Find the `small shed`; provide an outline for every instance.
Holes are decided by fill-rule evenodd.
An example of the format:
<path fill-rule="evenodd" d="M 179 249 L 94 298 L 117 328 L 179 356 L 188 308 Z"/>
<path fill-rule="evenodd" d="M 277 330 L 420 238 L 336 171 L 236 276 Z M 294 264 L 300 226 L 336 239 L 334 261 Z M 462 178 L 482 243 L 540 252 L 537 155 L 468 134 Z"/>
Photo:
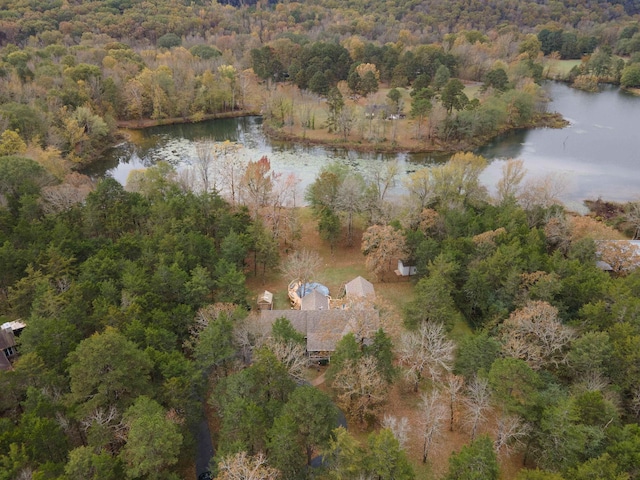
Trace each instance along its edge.
<path fill-rule="evenodd" d="M 417 270 L 416 266 L 405 266 L 402 260 L 398 260 L 398 264 L 397 269 L 395 272 L 397 276 L 409 276 L 416 275 L 417 271 Z"/>
<path fill-rule="evenodd" d="M 0 370 L 9 370 L 12 368 L 11 361 L 17 354 L 15 336 L 11 325 L 4 323 L 0 329 Z"/>
<path fill-rule="evenodd" d="M 257 305 L 260 310 L 273 310 L 273 294 L 266 290 L 258 297 Z"/>

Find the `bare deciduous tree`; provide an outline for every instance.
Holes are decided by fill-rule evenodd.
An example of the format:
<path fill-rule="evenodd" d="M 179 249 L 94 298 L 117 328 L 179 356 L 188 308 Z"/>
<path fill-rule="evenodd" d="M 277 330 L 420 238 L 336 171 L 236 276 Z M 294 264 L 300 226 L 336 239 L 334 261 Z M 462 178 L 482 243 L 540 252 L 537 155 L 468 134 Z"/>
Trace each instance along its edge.
<path fill-rule="evenodd" d="M 290 341 L 286 342 L 277 341 L 270 339 L 264 344 L 287 369 L 290 376 L 294 379 L 301 382 L 306 380 L 305 375 L 308 365 L 308 360 L 304 347 L 298 343 Z"/>
<path fill-rule="evenodd" d="M 470 432 L 471 440 L 475 439 L 479 426 L 486 421 L 486 413 L 490 406 L 490 401 L 491 395 L 488 380 L 476 376 L 471 380 L 467 386 L 467 394 L 463 401 L 466 409 L 464 421 Z"/>
<path fill-rule="evenodd" d="M 84 175 L 75 172 L 65 176 L 64 182 L 58 185 L 52 186 L 44 186 L 41 191 L 41 197 L 43 201 L 43 210 L 47 213 L 59 213 L 70 209 L 75 205 L 82 203 L 93 189 L 93 183 L 90 178 Z"/>
<path fill-rule="evenodd" d="M 353 216 L 357 213 L 361 211 L 363 204 L 363 194 L 365 187 L 364 181 L 361 176 L 353 174 L 348 174 L 339 186 L 337 193 L 335 207 L 347 218 L 347 243 L 350 247 L 353 243 Z"/>
<path fill-rule="evenodd" d="M 445 393 L 448 397 L 449 409 L 449 430 L 453 432 L 456 421 L 459 400 L 464 384 L 464 377 L 450 373 L 446 377 L 444 382 L 445 388 Z"/>
<path fill-rule="evenodd" d="M 510 200 L 516 200 L 520 191 L 520 186 L 526 173 L 526 169 L 524 167 L 524 161 L 520 159 L 509 159 L 502 165 L 502 178 L 499 180 L 497 185 L 496 200 L 498 204 L 502 204 Z"/>
<path fill-rule="evenodd" d="M 386 397 L 387 384 L 377 369 L 376 359 L 372 356 L 366 355 L 356 361 L 346 361 L 344 368 L 336 375 L 333 385 L 338 392 L 338 402 L 348 415 L 362 425 L 376 417 Z"/>
<path fill-rule="evenodd" d="M 633 202 L 629 202 L 625 208 L 626 218 L 629 223 L 631 223 L 634 228 L 634 234 L 633 239 L 637 239 L 640 238 L 640 201 Z"/>
<path fill-rule="evenodd" d="M 563 213 L 558 213 L 547 216 L 544 227 L 545 237 L 548 245 L 551 249 L 560 251 L 561 253 L 566 254 L 570 246 L 571 240 L 571 224 Z"/>
<path fill-rule="evenodd" d="M 372 181 L 379 201 L 383 203 L 389 190 L 393 186 L 400 171 L 399 161 L 396 160 L 392 161 L 384 162 L 384 166 L 375 169 L 372 173 Z"/>
<path fill-rule="evenodd" d="M 406 417 L 397 418 L 397 417 L 385 414 L 382 423 L 382 428 L 386 428 L 390 430 L 398 441 L 400 448 L 404 449 L 408 441 L 409 433 L 411 429 L 409 423 L 408 418 Z"/>
<path fill-rule="evenodd" d="M 241 145 L 226 141 L 215 144 L 213 154 L 219 163 L 218 170 L 221 182 L 220 190 L 230 199 L 232 206 L 235 206 L 238 195 L 240 180 L 246 169 L 246 163 L 240 156 Z"/>
<path fill-rule="evenodd" d="M 218 463 L 218 474 L 215 480 L 275 480 L 279 478 L 280 472 L 267 464 L 267 459 L 264 454 L 260 453 L 254 456 L 248 455 L 245 451 L 225 457 Z"/>
<path fill-rule="evenodd" d="M 614 273 L 621 276 L 626 274 L 635 269 L 640 261 L 640 255 L 637 254 L 635 247 L 625 241 L 608 240 L 597 243 L 598 254 L 601 260 L 609 265 Z"/>
<path fill-rule="evenodd" d="M 527 213 L 528 222 L 530 227 L 538 225 L 543 219 L 538 217 L 536 207 L 548 208 L 554 205 L 561 205 L 560 198 L 565 189 L 566 181 L 561 175 L 554 174 L 543 177 L 529 179 L 524 183 L 517 201 Z"/>
<path fill-rule="evenodd" d="M 374 298 L 364 297 L 348 298 L 345 305 L 345 311 L 347 312 L 349 331 L 354 334 L 355 338 L 360 344 L 364 344 L 366 340 L 372 339 L 375 333 L 380 327 L 380 316 L 378 311 L 374 306 Z"/>
<path fill-rule="evenodd" d="M 516 415 L 503 415 L 498 418 L 494 431 L 495 437 L 494 444 L 494 448 L 498 454 L 503 454 L 509 456 L 516 449 L 523 446 L 523 439 L 530 433 L 530 426 L 523 421 L 522 418 Z"/>
<path fill-rule="evenodd" d="M 433 443 L 442 433 L 446 420 L 447 414 L 447 410 L 443 402 L 442 396 L 435 388 L 428 393 L 424 393 L 421 397 L 421 402 L 419 408 L 419 423 L 421 430 L 423 440 L 422 457 L 422 462 L 426 463 L 430 451 Z"/>
<path fill-rule="evenodd" d="M 640 419 L 640 386 L 639 386 L 634 389 L 632 399 L 631 397 L 630 405 L 630 409 L 636 417 Z"/>
<path fill-rule="evenodd" d="M 568 347 L 574 336 L 573 329 L 562 324 L 558 317 L 558 310 L 547 302 L 541 301 L 529 301 L 524 307 L 513 312 L 501 327 L 501 335 L 503 346 L 503 351 L 506 355 L 524 360 L 534 370 L 550 365 L 558 366 L 566 361 Z"/>
<path fill-rule="evenodd" d="M 435 199 L 434 182 L 430 168 L 422 168 L 412 173 L 406 178 L 403 181 L 404 185 L 408 192 L 408 200 L 413 209 L 419 212 L 432 205 Z"/>
<path fill-rule="evenodd" d="M 293 280 L 298 280 L 304 284 L 310 281 L 315 275 L 322 262 L 318 253 L 304 249 L 293 252 L 287 258 L 281 268 L 282 271 L 285 276 Z"/>
<path fill-rule="evenodd" d="M 377 278 L 381 278 L 384 272 L 390 270 L 398 260 L 403 260 L 407 253 L 406 244 L 404 236 L 400 231 L 389 225 L 384 226 L 378 225 L 373 225 L 367 229 L 363 235 L 361 249 L 366 258 L 365 262 L 368 270 Z"/>
<path fill-rule="evenodd" d="M 355 123 L 356 119 L 356 115 L 353 107 L 349 106 L 344 106 L 340 111 L 337 116 L 336 120 L 337 126 L 337 130 L 342 133 L 343 137 L 345 141 L 347 140 Z"/>
<path fill-rule="evenodd" d="M 451 370 L 454 358 L 455 343 L 447 338 L 444 326 L 437 322 L 423 322 L 417 332 L 406 332 L 401 336 L 399 354 L 401 362 L 408 367 L 405 373 L 406 378 L 413 383 L 416 393 L 420 382 L 426 373 L 434 380 L 439 379 L 442 374 Z"/>
<path fill-rule="evenodd" d="M 300 178 L 294 174 L 282 175 L 273 175 L 270 199 L 270 207 L 264 217 L 267 223 L 271 228 L 274 238 L 279 238 L 283 235 L 282 231 L 284 230 L 285 241 L 296 237 L 295 228 L 294 229 L 296 214 L 296 203 L 297 187 L 300 182 Z"/>

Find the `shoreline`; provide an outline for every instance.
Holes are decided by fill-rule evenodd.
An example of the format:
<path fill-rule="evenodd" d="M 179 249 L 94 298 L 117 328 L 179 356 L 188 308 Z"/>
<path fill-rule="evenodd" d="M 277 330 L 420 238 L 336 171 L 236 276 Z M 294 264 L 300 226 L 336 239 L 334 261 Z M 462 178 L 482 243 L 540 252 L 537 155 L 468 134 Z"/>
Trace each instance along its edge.
<path fill-rule="evenodd" d="M 205 121 L 219 119 L 244 117 L 247 116 L 258 116 L 261 114 L 252 109 L 237 110 L 212 114 L 193 115 L 189 117 L 175 117 L 160 119 L 116 120 L 116 125 L 118 129 L 128 130 L 142 130 L 148 128 L 159 126 L 166 126 L 184 124 L 199 123 Z"/>
<path fill-rule="evenodd" d="M 287 132 L 282 129 L 275 128 L 266 123 L 262 124 L 265 135 L 274 140 L 301 144 L 323 146 L 329 148 L 346 149 L 366 153 L 385 153 L 389 154 L 408 153 L 426 153 L 449 154 L 462 151 L 471 151 L 479 148 L 489 143 L 501 135 L 514 131 L 537 128 L 566 128 L 570 123 L 559 112 L 551 112 L 538 115 L 534 120 L 523 126 L 504 128 L 490 136 L 482 137 L 469 141 L 461 141 L 446 145 L 442 142 L 438 141 L 416 146 L 412 145 L 404 145 L 388 141 L 379 143 L 363 142 L 361 140 L 345 139 L 338 137 L 329 141 L 325 139 L 308 137 L 292 132 Z"/>

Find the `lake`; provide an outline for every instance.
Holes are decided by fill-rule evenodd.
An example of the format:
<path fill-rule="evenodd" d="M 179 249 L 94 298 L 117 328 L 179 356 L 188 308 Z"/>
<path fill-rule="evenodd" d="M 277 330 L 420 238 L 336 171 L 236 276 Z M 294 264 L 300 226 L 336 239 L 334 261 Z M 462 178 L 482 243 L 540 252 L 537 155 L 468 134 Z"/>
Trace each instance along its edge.
<path fill-rule="evenodd" d="M 640 199 L 640 97 L 607 86 L 599 93 L 589 93 L 573 89 L 562 83 L 550 82 L 545 85 L 551 99 L 548 109 L 562 114 L 572 124 L 564 129 L 534 129 L 515 132 L 498 138 L 477 151 L 491 161 L 481 179 L 491 191 L 498 181 L 504 161 L 509 158 L 519 158 L 523 160 L 529 176 L 542 176 L 551 174 L 560 178 L 566 186 L 561 198 L 569 208 L 580 210 L 584 199 L 602 198 L 607 200 L 624 201 Z M 137 132 L 134 141 L 124 143 L 110 150 L 101 161 L 91 167 L 86 173 L 98 176 L 109 175 L 124 184 L 131 170 L 148 167 L 160 160 L 165 160 L 177 167 L 187 166 L 196 155 L 194 141 L 201 139 L 226 140 L 243 144 L 241 154 L 248 160 L 257 160 L 265 155 L 270 159 L 273 171 L 284 173 L 294 172 L 301 180 L 301 192 L 312 181 L 322 166 L 333 161 L 341 162 L 353 167 L 364 174 L 395 157 L 405 175 L 423 166 L 445 161 L 448 156 L 423 154 L 375 154 L 273 141 L 263 136 L 260 117 L 244 117 L 235 119 L 220 119 L 200 123 L 154 127 Z M 401 182 L 397 182 L 395 194 L 401 193 Z"/>

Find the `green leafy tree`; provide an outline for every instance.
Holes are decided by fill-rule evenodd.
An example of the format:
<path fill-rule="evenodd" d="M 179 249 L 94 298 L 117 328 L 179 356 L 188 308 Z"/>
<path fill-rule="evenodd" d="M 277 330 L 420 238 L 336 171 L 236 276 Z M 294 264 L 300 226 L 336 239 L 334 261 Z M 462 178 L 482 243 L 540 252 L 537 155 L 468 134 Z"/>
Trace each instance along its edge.
<path fill-rule="evenodd" d="M 496 455 L 493 449 L 493 443 L 488 436 L 481 436 L 468 445 L 463 446 L 460 452 L 452 454 L 449 460 L 449 470 L 445 480 L 498 480 L 499 476 L 499 468 Z"/>
<path fill-rule="evenodd" d="M 233 338 L 233 322 L 227 313 L 222 312 L 215 319 L 211 319 L 203 330 L 199 333 L 194 350 L 194 357 L 196 362 L 199 367 L 205 370 L 228 363 L 233 357 L 235 353 Z"/>
<path fill-rule="evenodd" d="M 23 197 L 39 195 L 41 188 L 49 184 L 53 183 L 53 179 L 42 166 L 30 159 L 16 156 L 5 156 L 0 158 L 0 198 L 4 197 L 12 214 L 17 215 L 20 204 Z"/>
<path fill-rule="evenodd" d="M 379 87 L 378 82 L 376 75 L 373 71 L 369 70 L 370 71 L 366 71 L 360 82 L 360 90 L 365 97 L 370 94 L 377 92 Z"/>
<path fill-rule="evenodd" d="M 70 480 L 115 480 L 122 479 L 125 475 L 123 466 L 119 458 L 113 457 L 110 453 L 105 451 L 96 453 L 92 447 L 81 446 L 69 452 L 69 458 L 64 470 L 66 478 Z"/>
<path fill-rule="evenodd" d="M 316 450 L 326 445 L 337 420 L 337 412 L 330 398 L 322 392 L 311 386 L 302 386 L 295 389 L 282 411 L 282 415 L 290 418 L 295 426 L 294 435 L 299 451 L 303 452 L 307 465 L 311 465 L 312 455 Z M 272 445 L 272 449 L 279 449 L 278 445 Z"/>
<path fill-rule="evenodd" d="M 369 475 L 380 480 L 411 480 L 415 478 L 415 474 L 411 465 L 404 451 L 400 446 L 398 441 L 390 430 L 385 428 L 376 433 L 370 434 L 367 440 L 368 450 L 365 460 L 365 468 Z"/>
<path fill-rule="evenodd" d="M 524 469 L 519 471 L 517 477 L 516 475 L 516 480 L 565 480 L 563 476 L 558 473 L 541 470 L 537 469 L 533 470 L 529 469 Z"/>
<path fill-rule="evenodd" d="M 416 119 L 416 137 L 421 139 L 422 131 L 422 126 L 425 120 L 428 116 L 432 109 L 432 104 L 430 99 L 421 96 L 419 97 L 415 97 L 412 101 L 410 114 L 412 118 Z"/>
<path fill-rule="evenodd" d="M 467 104 L 470 101 L 464 92 L 464 85 L 459 79 L 450 79 L 443 88 L 440 95 L 440 100 L 447 113 L 451 114 L 454 109 L 457 111 L 462 110 Z"/>
<path fill-rule="evenodd" d="M 296 330 L 291 323 L 286 317 L 277 318 L 272 327 L 272 335 L 276 341 L 285 343 L 292 342 L 302 345 L 306 345 L 305 336 Z"/>
<path fill-rule="evenodd" d="M 586 462 L 573 469 L 568 473 L 567 477 L 577 480 L 628 480 L 631 478 L 627 472 L 621 472 L 619 467 L 609 454 L 606 453 L 598 457 L 587 460 Z"/>
<path fill-rule="evenodd" d="M 394 352 L 392 338 L 381 328 L 375 332 L 372 344 L 366 347 L 366 353 L 373 356 L 377 361 L 377 368 L 379 372 L 386 381 L 391 384 L 397 373 L 396 369 L 393 363 L 394 359 Z"/>
<path fill-rule="evenodd" d="M 420 279 L 416 285 L 414 299 L 405 306 L 405 325 L 412 328 L 418 327 L 423 322 L 429 321 L 442 323 L 446 325 L 452 326 L 460 316 L 453 298 L 454 285 L 452 281 L 452 274 L 457 270 L 458 266 L 451 262 L 447 261 L 445 256 L 441 255 L 429 264 L 430 274 Z"/>
<path fill-rule="evenodd" d="M 220 51 L 216 48 L 209 45 L 202 44 L 198 45 L 195 45 L 188 50 L 194 56 L 199 57 L 206 60 L 217 57 L 222 55 Z"/>
<path fill-rule="evenodd" d="M 36 464 L 44 464 L 48 462 L 62 464 L 66 458 L 68 451 L 68 440 L 62 429 L 56 420 L 47 416 L 41 416 L 36 412 L 27 412 L 21 416 L 18 431 L 21 441 L 26 447 L 26 452 L 31 461 Z"/>
<path fill-rule="evenodd" d="M 622 71 L 620 82 L 621 86 L 628 88 L 635 88 L 640 87 L 640 64 L 636 63 L 626 66 Z"/>
<path fill-rule="evenodd" d="M 332 253 L 341 233 L 341 225 L 340 218 L 333 210 L 326 208 L 328 209 L 323 209 L 319 215 L 318 222 L 318 230 L 321 238 L 324 240 L 329 242 Z"/>
<path fill-rule="evenodd" d="M 169 49 L 171 48 L 181 46 L 182 42 L 179 36 L 174 33 L 167 33 L 158 38 L 157 43 L 158 48 L 165 48 Z"/>
<path fill-rule="evenodd" d="M 246 306 L 249 293 L 246 284 L 246 277 L 235 265 L 221 258 L 216 267 L 216 275 L 215 284 L 216 288 L 215 297 L 218 302 L 231 303 L 241 306 Z"/>
<path fill-rule="evenodd" d="M 267 445 L 269 456 L 269 463 L 280 471 L 285 478 L 294 480 L 306 478 L 306 474 L 307 464 L 305 456 L 297 437 L 297 426 L 294 419 L 291 416 L 283 415 L 275 419 L 273 426 L 268 430 L 268 441 Z"/>
<path fill-rule="evenodd" d="M 508 77 L 506 72 L 502 67 L 498 67 L 491 70 L 486 74 L 484 79 L 483 90 L 485 90 L 491 87 L 499 91 L 505 91 L 508 86 Z"/>
<path fill-rule="evenodd" d="M 178 425 L 168 418 L 165 410 L 155 401 L 145 396 L 139 396 L 132 406 L 128 408 L 123 417 L 124 422 L 128 426 L 127 441 L 120 455 L 126 466 L 125 474 L 129 478 L 145 477 L 151 479 L 158 479 L 163 478 L 163 471 L 177 463 L 183 438 Z"/>
<path fill-rule="evenodd" d="M 391 103 L 393 107 L 393 113 L 398 113 L 398 112 L 400 108 L 400 102 L 402 98 L 402 95 L 400 91 L 396 88 L 391 88 L 387 94 L 387 97 Z"/>
<path fill-rule="evenodd" d="M 463 375 L 466 379 L 470 379 L 480 371 L 488 372 L 494 362 L 498 358 L 500 351 L 500 343 L 486 332 L 481 332 L 475 335 L 469 335 L 465 337 L 460 341 L 455 361 L 454 370 L 456 374 Z"/>
<path fill-rule="evenodd" d="M 339 130 L 339 118 L 341 113 L 345 106 L 343 97 L 339 90 L 335 87 L 333 87 L 328 90 L 327 97 L 327 104 L 329 111 L 327 121 L 327 127 L 330 132 L 334 132 Z"/>
<path fill-rule="evenodd" d="M 433 81 L 433 85 L 436 90 L 440 90 L 447 84 L 450 79 L 450 72 L 448 67 L 444 65 L 440 65 L 437 69 L 434 76 Z"/>
<path fill-rule="evenodd" d="M 354 478 L 364 470 L 364 462 L 365 454 L 358 441 L 352 436 L 347 431 L 344 427 L 339 427 L 334 430 L 326 448 L 322 452 L 323 459 L 326 465 L 328 476 L 331 480 L 348 480 Z"/>
<path fill-rule="evenodd" d="M 504 406 L 505 410 L 523 415 L 527 415 L 527 410 L 533 407 L 536 403 L 536 392 L 540 384 L 540 380 L 538 374 L 532 370 L 526 362 L 522 360 L 513 358 L 500 358 L 495 360 L 488 373 L 489 382 L 495 396 Z"/>
<path fill-rule="evenodd" d="M 114 328 L 109 327 L 102 333 L 97 333 L 82 341 L 69 356 L 69 371 L 71 392 L 70 397 L 74 403 L 78 405 L 84 415 L 97 408 L 114 406 L 124 410 L 139 396 L 149 392 L 151 363 L 147 355 L 132 342 L 128 340 Z"/>

